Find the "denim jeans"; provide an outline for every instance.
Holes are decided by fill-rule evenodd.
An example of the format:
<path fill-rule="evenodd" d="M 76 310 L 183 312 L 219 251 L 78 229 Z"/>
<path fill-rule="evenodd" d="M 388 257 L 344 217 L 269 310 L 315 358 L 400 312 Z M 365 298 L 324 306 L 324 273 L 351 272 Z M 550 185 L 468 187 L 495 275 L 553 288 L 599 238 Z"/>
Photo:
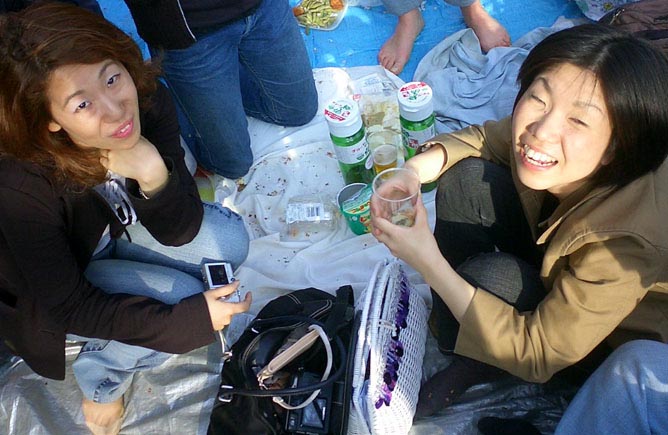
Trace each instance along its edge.
<path fill-rule="evenodd" d="M 509 169 L 482 159 L 468 158 L 457 163 L 439 178 L 436 199 L 436 222 L 434 232 L 440 251 L 454 269 L 471 284 L 494 294 L 522 311 L 533 310 L 547 293 L 538 274 L 543 255 L 535 245 L 527 222 Z M 430 328 L 442 352 L 452 353 L 460 326 L 445 304 L 432 290 L 433 306 L 429 322 Z"/>
<path fill-rule="evenodd" d="M 187 142 L 199 163 L 204 167 L 228 178 L 239 178 L 247 173 L 253 161 L 246 115 L 271 123 L 286 126 L 299 126 L 307 123 L 314 117 L 318 106 L 317 93 L 309 60 L 302 37 L 287 0 L 263 0 L 257 10 L 247 17 L 224 25 L 218 29 L 197 37 L 198 41 L 186 49 L 165 51 L 161 63 L 168 85 L 191 125 L 182 125 Z M 194 130 L 195 139 L 187 137 L 191 126 Z"/>
<path fill-rule="evenodd" d="M 627 343 L 615 350 L 584 384 L 570 404 L 555 431 L 555 435 L 587 434 L 668 434 L 668 344 L 644 340 L 639 340 Z"/>
<path fill-rule="evenodd" d="M 150 297 L 172 305 L 182 299 L 204 290 L 200 267 L 203 262 L 226 260 L 236 268 L 245 260 L 248 252 L 249 239 L 241 217 L 228 209 L 216 204 L 204 203 L 204 219 L 198 235 L 188 244 L 177 247 L 163 246 L 153 238 L 143 226 L 137 224 L 127 228 L 132 242 L 123 239 L 113 240 L 92 259 L 84 273 L 88 280 L 108 293 L 127 293 Z M 73 365 L 74 375 L 85 397 L 96 402 L 107 403 L 118 399 L 127 390 L 136 371 L 152 368 L 166 361 L 172 355 L 142 347 L 129 345 L 114 340 L 89 339 L 68 335 L 68 339 L 87 340 Z"/>
<path fill-rule="evenodd" d="M 389 13 L 399 16 L 405 14 L 411 10 L 419 8 L 423 1 L 424 0 L 383 0 L 383 4 Z M 445 0 L 446 3 L 452 6 L 459 7 L 467 7 L 474 3 L 475 0 Z"/>

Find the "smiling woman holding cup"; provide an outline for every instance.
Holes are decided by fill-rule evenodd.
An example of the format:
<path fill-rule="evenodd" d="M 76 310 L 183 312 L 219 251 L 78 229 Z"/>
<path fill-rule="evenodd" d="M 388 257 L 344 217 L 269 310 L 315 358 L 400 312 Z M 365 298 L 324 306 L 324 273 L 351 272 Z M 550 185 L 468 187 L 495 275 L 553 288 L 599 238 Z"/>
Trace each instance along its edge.
<path fill-rule="evenodd" d="M 557 372 L 603 349 L 603 342 L 616 343 L 641 336 L 668 341 L 668 249 L 668 233 L 665 229 L 668 201 L 665 187 L 668 183 L 668 104 L 668 83 L 658 77 L 668 76 L 668 59 L 646 42 L 602 25 L 588 23 L 549 35 L 531 51 L 518 73 L 519 91 L 511 117 L 438 136 L 425 145 L 431 148 L 409 160 L 405 166 L 416 170 L 422 182 L 438 180 L 434 234 L 429 228 L 426 211 L 419 197 L 415 204 L 415 221 L 413 227 L 394 226 L 373 202 L 372 211 L 373 235 L 396 256 L 410 264 L 431 287 L 434 302 L 429 325 L 442 352 L 453 356 L 452 363 L 422 386 L 416 417 L 429 415 L 451 403 L 471 385 L 497 378 L 504 371 L 532 382 L 546 382 Z"/>

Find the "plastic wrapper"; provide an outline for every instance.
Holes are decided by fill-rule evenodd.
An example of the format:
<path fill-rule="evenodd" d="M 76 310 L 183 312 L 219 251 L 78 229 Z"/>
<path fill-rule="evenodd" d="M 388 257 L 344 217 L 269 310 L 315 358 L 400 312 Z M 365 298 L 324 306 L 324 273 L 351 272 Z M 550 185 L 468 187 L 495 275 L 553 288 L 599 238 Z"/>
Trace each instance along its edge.
<path fill-rule="evenodd" d="M 307 32 L 311 29 L 324 30 L 333 30 L 339 25 L 346 13 L 348 5 L 347 0 L 303 0 L 293 7 L 293 14 L 296 18 L 299 25 L 305 28 Z"/>
<path fill-rule="evenodd" d="M 384 73 L 373 73 L 352 81 L 353 98 L 359 103 L 370 149 L 372 150 L 383 144 L 393 144 L 397 146 L 401 146 L 401 130 L 399 116 L 399 109 L 396 95 L 398 88 L 393 80 Z"/>
<path fill-rule="evenodd" d="M 338 210 L 333 200 L 323 195 L 317 194 L 310 194 L 297 196 L 290 198 L 286 206 L 285 214 L 287 229 L 284 239 L 294 241 L 311 240 L 331 231 L 336 227 L 338 215 Z"/>

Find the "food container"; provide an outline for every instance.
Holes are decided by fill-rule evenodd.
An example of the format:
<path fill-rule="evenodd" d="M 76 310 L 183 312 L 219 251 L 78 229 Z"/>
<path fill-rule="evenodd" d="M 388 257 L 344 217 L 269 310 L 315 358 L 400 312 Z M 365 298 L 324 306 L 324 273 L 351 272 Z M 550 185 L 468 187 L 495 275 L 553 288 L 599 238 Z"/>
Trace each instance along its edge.
<path fill-rule="evenodd" d="M 370 200 L 372 192 L 371 186 L 364 183 L 354 183 L 346 186 L 340 190 L 337 196 L 337 202 L 344 217 L 349 227 L 355 234 L 360 235 L 370 232 Z"/>
<path fill-rule="evenodd" d="M 324 30 L 333 30 L 340 24 L 346 13 L 348 6 L 348 0 L 301 0 L 297 5 L 293 7 L 293 13 L 297 20 L 299 25 L 305 28 L 307 32 L 311 29 Z"/>

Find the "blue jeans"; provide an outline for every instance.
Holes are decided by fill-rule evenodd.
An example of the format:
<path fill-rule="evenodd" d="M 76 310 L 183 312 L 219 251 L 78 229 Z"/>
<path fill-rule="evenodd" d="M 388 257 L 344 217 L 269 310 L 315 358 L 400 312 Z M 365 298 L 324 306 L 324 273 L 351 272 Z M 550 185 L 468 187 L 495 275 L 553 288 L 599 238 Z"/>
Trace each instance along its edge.
<path fill-rule="evenodd" d="M 556 430 L 555 435 L 584 434 L 668 434 L 668 345 L 653 341 L 640 340 L 627 343 L 615 350 L 584 384 L 570 404 Z"/>
<path fill-rule="evenodd" d="M 246 115 L 271 123 L 286 126 L 298 126 L 308 123 L 317 112 L 318 100 L 312 70 L 302 37 L 287 0 L 263 0 L 257 10 L 247 17 L 227 24 L 216 30 L 197 37 L 198 41 L 186 49 L 165 51 L 161 63 L 168 85 L 191 125 L 182 125 L 188 144 L 200 165 L 228 178 L 239 178 L 247 173 L 253 161 Z M 193 126 L 194 140 L 186 134 Z"/>
<path fill-rule="evenodd" d="M 405 14 L 411 10 L 419 8 L 423 0 L 383 0 L 383 4 L 389 13 L 399 16 Z M 475 0 L 445 0 L 446 3 L 452 6 L 463 8 L 469 6 L 474 3 Z"/>
<path fill-rule="evenodd" d="M 94 257 L 84 272 L 88 280 L 108 293 L 128 293 L 150 297 L 172 305 L 182 299 L 204 290 L 200 267 L 203 262 L 226 260 L 236 269 L 247 257 L 249 239 L 241 217 L 228 209 L 216 204 L 204 203 L 204 219 L 198 235 L 188 244 L 177 247 L 163 246 L 152 237 L 144 227 L 139 224 L 127 227 L 132 243 L 124 239 L 112 240 L 105 249 Z M 74 375 L 85 397 L 96 402 L 107 403 L 118 399 L 127 390 L 136 371 L 152 368 L 166 361 L 172 355 L 146 348 L 109 340 L 89 339 L 68 335 L 68 339 L 88 340 L 73 364 Z"/>

